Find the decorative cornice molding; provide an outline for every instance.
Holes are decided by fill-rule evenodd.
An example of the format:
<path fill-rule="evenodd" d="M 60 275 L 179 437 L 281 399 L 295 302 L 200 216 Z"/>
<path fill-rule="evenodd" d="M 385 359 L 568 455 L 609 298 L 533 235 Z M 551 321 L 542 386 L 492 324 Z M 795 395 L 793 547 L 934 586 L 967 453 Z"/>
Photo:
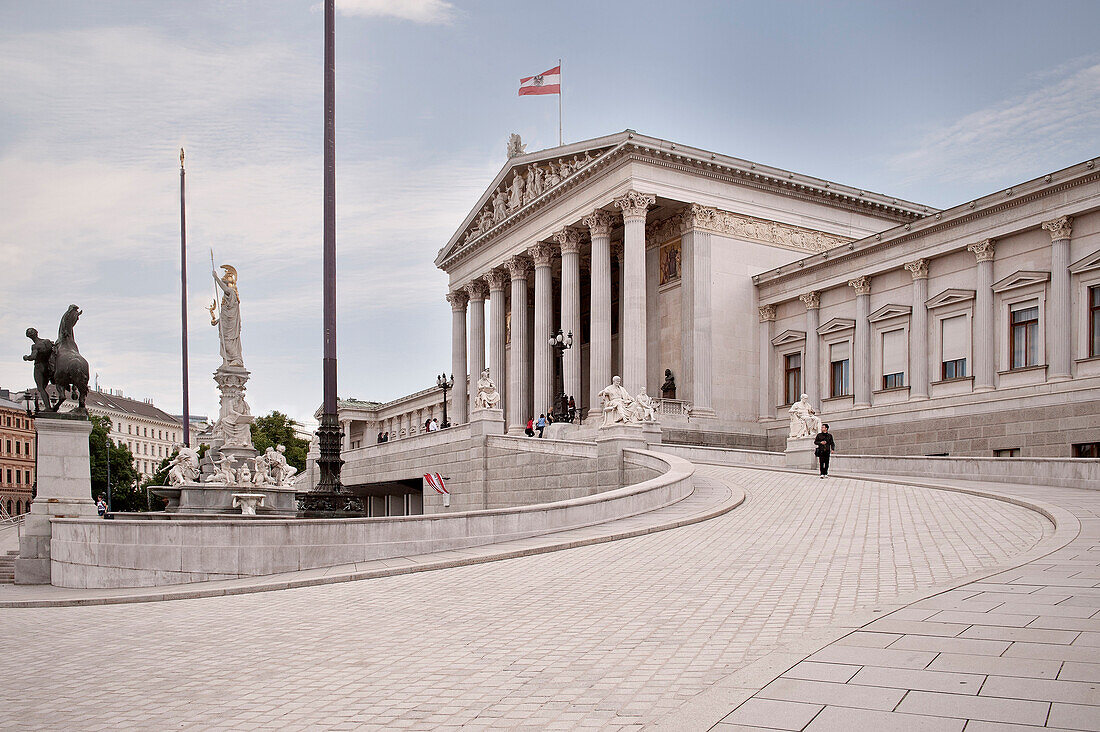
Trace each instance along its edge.
<path fill-rule="evenodd" d="M 528 247 L 527 252 L 536 267 L 547 267 L 551 266 L 554 252 L 553 247 L 545 243 L 539 243 Z"/>
<path fill-rule="evenodd" d="M 1064 216 L 1042 223 L 1042 228 L 1050 232 L 1052 242 L 1064 239 L 1070 239 L 1072 234 L 1072 217 L 1068 216 Z"/>
<path fill-rule="evenodd" d="M 619 197 L 614 199 L 614 203 L 622 212 L 624 220 L 635 219 L 644 219 L 649 206 L 655 204 L 656 199 L 654 195 L 642 193 L 632 190 Z"/>
<path fill-rule="evenodd" d="M 928 260 L 923 258 L 903 264 L 903 268 L 911 273 L 913 280 L 928 278 Z"/>
<path fill-rule="evenodd" d="M 483 276 L 485 280 L 488 284 L 489 291 L 503 291 L 507 285 L 508 279 L 508 275 L 499 269 L 495 269 L 488 272 Z"/>
<path fill-rule="evenodd" d="M 450 304 L 453 311 L 457 312 L 465 310 L 469 299 L 467 293 L 463 290 L 454 290 L 446 294 L 446 299 Z"/>
<path fill-rule="evenodd" d="M 579 252 L 580 246 L 583 239 L 583 231 L 573 227 L 567 227 L 555 233 L 553 237 L 560 247 L 562 254 Z"/>
<path fill-rule="evenodd" d="M 804 303 L 807 310 L 820 308 L 820 294 L 816 291 L 813 291 L 801 294 L 797 297 Z"/>
<path fill-rule="evenodd" d="M 682 235 L 682 214 L 678 213 L 661 221 L 649 221 L 647 218 L 646 237 L 647 243 L 651 242 L 655 244 L 663 244 Z"/>
<path fill-rule="evenodd" d="M 993 261 L 995 253 L 995 243 L 993 239 L 986 239 L 973 243 L 967 246 L 967 251 L 974 252 L 977 262 Z"/>
<path fill-rule="evenodd" d="M 834 248 L 853 241 L 846 237 L 716 209 L 712 209 L 715 215 L 698 227 L 720 234 L 810 252 L 819 252 Z"/>
<path fill-rule="evenodd" d="M 588 227 L 592 236 L 609 236 L 613 223 L 613 214 L 603 209 L 597 209 L 592 213 L 582 218 L 582 224 Z"/>
<path fill-rule="evenodd" d="M 464 286 L 464 289 L 470 301 L 485 300 L 488 295 L 488 288 L 485 282 L 478 280 L 474 280 Z"/>
<path fill-rule="evenodd" d="M 870 281 L 870 276 L 864 275 L 859 277 L 849 280 L 847 284 L 854 289 L 857 296 L 869 295 L 871 290 Z"/>
<path fill-rule="evenodd" d="M 765 322 L 774 321 L 776 317 L 776 306 L 772 303 L 767 305 L 758 306 L 759 318 L 760 322 Z"/>
<path fill-rule="evenodd" d="M 515 255 L 506 260 L 505 264 L 512 279 L 526 279 L 531 266 L 528 258 L 522 255 Z"/>
<path fill-rule="evenodd" d="M 888 304 L 871 313 L 868 317 L 868 322 L 874 323 L 892 319 L 894 318 L 911 316 L 912 311 L 912 307 L 908 305 Z"/>

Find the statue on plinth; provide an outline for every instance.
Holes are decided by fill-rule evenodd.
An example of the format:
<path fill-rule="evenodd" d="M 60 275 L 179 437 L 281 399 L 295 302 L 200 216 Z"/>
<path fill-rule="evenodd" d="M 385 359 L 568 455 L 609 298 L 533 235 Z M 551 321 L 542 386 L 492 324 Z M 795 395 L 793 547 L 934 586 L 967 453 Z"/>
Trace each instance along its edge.
<path fill-rule="evenodd" d="M 199 475 L 199 461 L 197 452 L 193 449 L 188 447 L 182 447 L 174 458 L 169 462 L 168 485 L 178 486 L 184 483 L 196 482 Z"/>
<path fill-rule="evenodd" d="M 635 399 L 637 405 L 641 412 L 641 417 L 640 421 L 647 422 L 656 422 L 656 416 L 657 404 L 647 393 L 644 386 Z"/>
<path fill-rule="evenodd" d="M 500 402 L 500 394 L 490 376 L 490 370 L 486 367 L 481 373 L 477 384 L 478 390 L 474 400 L 475 409 L 497 409 Z"/>
<path fill-rule="evenodd" d="M 805 437 L 812 437 L 820 431 L 822 422 L 808 399 L 808 394 L 802 394 L 800 400 L 794 403 L 789 409 L 790 419 L 790 427 L 789 438 L 793 439 Z"/>
<path fill-rule="evenodd" d="M 217 288 L 223 293 L 217 314 L 218 303 L 216 298 L 208 308 L 211 315 L 211 324 L 218 327 L 219 343 L 222 363 L 213 375 L 221 395 L 219 417 L 213 429 L 214 438 L 221 440 L 220 446 L 252 451 L 251 430 L 250 425 L 254 419 L 244 396 L 245 385 L 250 374 L 244 367 L 241 340 L 241 328 L 240 295 L 237 287 L 238 273 L 236 268 L 227 264 L 221 266 L 226 273 L 219 279 L 211 254 L 212 275 Z M 248 454 L 239 456 L 248 460 Z"/>
<path fill-rule="evenodd" d="M 34 361 L 34 378 L 39 396 L 49 412 L 58 412 L 67 394 L 77 399 L 78 405 L 73 414 L 86 414 L 86 401 L 89 379 L 89 367 L 87 362 L 80 354 L 73 333 L 74 326 L 83 312 L 75 305 L 70 305 L 60 322 L 57 342 L 39 338 L 37 329 L 27 328 L 26 335 L 32 342 L 31 353 L 22 357 L 26 361 Z M 54 386 L 58 396 L 56 404 L 51 400 L 47 389 L 50 385 Z"/>
<path fill-rule="evenodd" d="M 602 405 L 603 421 L 600 427 L 607 427 L 617 424 L 633 424 L 641 422 L 644 413 L 643 409 L 621 384 L 620 376 L 614 376 L 611 384 L 599 392 Z"/>
<path fill-rule="evenodd" d="M 665 379 L 661 387 L 662 398 L 667 399 L 676 399 L 676 385 L 674 376 L 672 370 L 666 368 L 664 374 Z"/>

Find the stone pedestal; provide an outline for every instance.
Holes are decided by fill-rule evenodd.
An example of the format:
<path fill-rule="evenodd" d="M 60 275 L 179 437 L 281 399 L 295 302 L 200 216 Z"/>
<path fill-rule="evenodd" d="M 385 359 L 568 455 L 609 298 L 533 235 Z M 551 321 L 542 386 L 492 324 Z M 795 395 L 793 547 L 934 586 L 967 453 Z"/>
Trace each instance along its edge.
<path fill-rule="evenodd" d="M 196 514 L 234 514 L 241 513 L 239 504 L 234 497 L 243 494 L 260 496 L 262 500 L 258 504 L 261 508 L 260 513 L 292 516 L 297 514 L 296 488 L 289 486 L 282 487 L 270 485 L 237 484 L 185 483 L 177 487 L 166 487 L 159 489 L 153 489 L 154 494 L 170 500 L 164 511 L 171 513 Z"/>
<path fill-rule="evenodd" d="M 20 542 L 20 555 L 15 561 L 15 584 L 49 584 L 51 580 L 50 552 L 51 530 L 51 519 L 55 517 L 94 517 L 97 513 L 91 494 L 89 440 L 92 424 L 86 417 L 75 418 L 68 415 L 43 414 L 36 417 L 38 459 L 37 468 L 37 493 L 25 522 Z"/>
<path fill-rule="evenodd" d="M 471 436 L 500 435 L 505 434 L 505 423 L 503 410 L 497 409 L 480 408 L 472 410 L 469 417 L 469 422 L 471 426 Z"/>
<path fill-rule="evenodd" d="M 817 466 L 817 459 L 814 453 L 816 449 L 812 436 L 797 438 L 787 438 L 785 454 L 785 466 L 791 468 L 814 470 Z"/>

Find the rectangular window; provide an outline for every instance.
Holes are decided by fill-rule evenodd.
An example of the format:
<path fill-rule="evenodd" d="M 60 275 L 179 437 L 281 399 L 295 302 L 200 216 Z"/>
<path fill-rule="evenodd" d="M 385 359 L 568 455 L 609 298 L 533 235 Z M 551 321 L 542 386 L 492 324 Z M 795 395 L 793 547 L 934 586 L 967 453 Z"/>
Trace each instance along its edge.
<path fill-rule="evenodd" d="M 30 471 L 28 470 L 26 471 L 25 472 L 25 484 L 29 486 L 31 484 Z"/>
<path fill-rule="evenodd" d="M 21 449 L 21 443 L 17 440 L 15 443 L 15 453 L 16 455 L 20 455 L 22 454 Z"/>
<path fill-rule="evenodd" d="M 9 467 L 9 469 L 7 469 L 7 484 L 11 485 L 13 481 L 12 476 L 12 471 Z"/>
<path fill-rule="evenodd" d="M 907 364 L 907 347 L 904 329 L 897 329 L 882 333 L 882 357 L 883 389 L 900 388 L 904 386 L 904 374 Z"/>
<path fill-rule="evenodd" d="M 6 453 L 10 455 L 12 452 L 12 445 L 11 440 L 7 440 L 6 443 Z"/>
<path fill-rule="evenodd" d="M 1076 458 L 1100 458 L 1100 442 L 1093 442 L 1089 443 L 1073 444 L 1073 456 Z"/>
<path fill-rule="evenodd" d="M 801 385 L 801 353 L 787 354 L 784 359 L 784 404 L 792 404 L 800 399 Z"/>
<path fill-rule="evenodd" d="M 830 397 L 846 396 L 850 394 L 849 384 L 850 380 L 850 345 L 848 341 L 830 344 Z"/>
<path fill-rule="evenodd" d="M 22 483 L 22 476 L 20 471 L 16 469 L 15 474 L 15 481 L 17 485 L 21 485 Z"/>
<path fill-rule="evenodd" d="M 1020 448 L 1007 448 L 1003 449 L 997 449 L 993 451 L 994 457 L 1020 457 Z"/>
<path fill-rule="evenodd" d="M 941 379 L 946 380 L 963 378 L 967 375 L 966 362 L 969 338 L 967 317 L 963 314 L 941 320 Z"/>
<path fill-rule="evenodd" d="M 1038 361 L 1038 322 L 1039 310 L 1038 305 L 1033 302 L 1012 306 L 1011 313 L 1010 348 L 1012 369 L 1023 368 L 1036 365 Z"/>
<path fill-rule="evenodd" d="M 1100 285 L 1088 287 L 1089 301 L 1089 311 L 1088 315 L 1089 331 L 1089 356 L 1092 357 L 1100 356 Z"/>

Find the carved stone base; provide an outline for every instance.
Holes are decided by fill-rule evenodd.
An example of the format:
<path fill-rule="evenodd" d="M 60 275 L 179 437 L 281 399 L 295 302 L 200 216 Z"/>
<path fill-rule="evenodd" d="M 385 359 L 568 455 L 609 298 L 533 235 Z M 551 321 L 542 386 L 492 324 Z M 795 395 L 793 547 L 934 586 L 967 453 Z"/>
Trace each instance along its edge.
<path fill-rule="evenodd" d="M 169 501 L 164 511 L 171 513 L 198 514 L 241 514 L 240 506 L 234 506 L 234 495 L 246 494 L 262 496 L 263 500 L 257 513 L 294 516 L 298 509 L 296 497 L 296 489 L 292 487 L 280 487 L 267 485 L 259 486 L 252 484 L 235 484 L 185 483 L 177 487 L 152 488 L 154 494 Z"/>
<path fill-rule="evenodd" d="M 814 470 L 817 466 L 817 459 L 814 453 L 816 449 L 811 436 L 797 438 L 787 438 L 785 454 L 785 465 L 791 468 Z"/>

